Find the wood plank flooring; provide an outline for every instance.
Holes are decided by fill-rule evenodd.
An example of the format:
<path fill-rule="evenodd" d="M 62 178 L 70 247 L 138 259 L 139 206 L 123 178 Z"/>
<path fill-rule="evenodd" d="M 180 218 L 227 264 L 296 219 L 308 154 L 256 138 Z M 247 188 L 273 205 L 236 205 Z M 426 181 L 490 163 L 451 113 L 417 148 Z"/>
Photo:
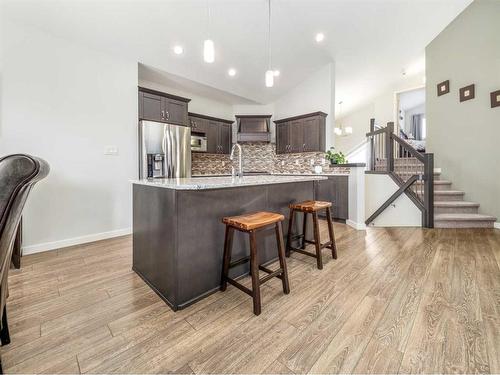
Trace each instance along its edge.
<path fill-rule="evenodd" d="M 294 253 L 288 261 L 291 295 L 283 295 L 280 280 L 272 280 L 262 288 L 262 314 L 257 317 L 252 314 L 252 300 L 231 285 L 225 293 L 218 292 L 184 310 L 174 313 L 160 299 L 131 269 L 131 236 L 124 237 L 23 257 L 21 270 L 11 270 L 9 278 L 10 295 L 7 304 L 12 343 L 0 349 L 4 371 L 12 373 L 276 373 L 500 373 L 500 231 L 491 229 L 454 229 L 384 228 L 356 231 L 345 225 L 335 223 L 339 259 L 332 259 L 328 249 L 324 249 L 324 270 L 316 270 L 315 259 Z M 322 237 L 326 238 L 326 224 L 322 222 Z"/>

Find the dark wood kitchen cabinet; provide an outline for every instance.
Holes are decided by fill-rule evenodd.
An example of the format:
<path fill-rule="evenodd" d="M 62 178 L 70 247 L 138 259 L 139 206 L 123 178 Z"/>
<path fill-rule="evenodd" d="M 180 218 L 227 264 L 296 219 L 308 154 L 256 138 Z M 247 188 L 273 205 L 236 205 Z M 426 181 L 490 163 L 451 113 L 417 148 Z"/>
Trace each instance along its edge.
<path fill-rule="evenodd" d="M 289 145 L 290 143 L 289 152 L 292 153 L 299 153 L 304 151 L 304 134 L 305 130 L 304 124 L 302 120 L 295 120 L 290 122 L 289 127 Z"/>
<path fill-rule="evenodd" d="M 206 138 L 207 136 L 207 153 L 216 154 L 214 153 L 219 153 L 219 126 L 218 122 L 213 121 L 209 121 L 207 125 Z"/>
<path fill-rule="evenodd" d="M 189 123 L 193 133 L 201 133 L 205 135 L 207 139 L 207 153 L 218 154 L 230 154 L 232 143 L 232 125 L 233 121 L 213 117 L 196 113 L 189 112 Z"/>
<path fill-rule="evenodd" d="M 221 123 L 219 123 L 219 135 L 220 153 L 223 154 L 229 154 L 231 151 L 232 143 L 231 138 L 232 140 L 232 128 L 231 124 Z"/>
<path fill-rule="evenodd" d="M 209 121 L 208 123 L 206 135 L 207 139 L 207 153 L 222 154 L 229 154 L 231 150 L 231 124 L 224 123 L 215 121 Z"/>
<path fill-rule="evenodd" d="M 282 122 L 284 123 L 280 123 L 276 124 L 276 147 L 277 153 L 285 153 L 289 152 L 288 147 L 289 149 L 289 126 L 288 122 Z"/>
<path fill-rule="evenodd" d="M 276 153 L 282 153 L 320 152 L 325 152 L 326 113 L 319 112 L 307 114 L 274 121 L 276 125 Z"/>
<path fill-rule="evenodd" d="M 344 221 L 348 219 L 348 176 L 328 176 L 327 180 L 316 181 L 315 190 L 315 200 L 328 201 L 333 203 L 332 218 Z"/>
<path fill-rule="evenodd" d="M 188 126 L 188 105 L 189 99 L 141 87 L 139 87 L 138 100 L 139 98 L 139 119 L 162 122 L 179 125 Z"/>
<path fill-rule="evenodd" d="M 189 113 L 188 121 L 191 128 L 191 132 L 194 133 L 201 133 L 206 134 L 208 127 L 208 120 L 201 118 L 193 116 Z"/>

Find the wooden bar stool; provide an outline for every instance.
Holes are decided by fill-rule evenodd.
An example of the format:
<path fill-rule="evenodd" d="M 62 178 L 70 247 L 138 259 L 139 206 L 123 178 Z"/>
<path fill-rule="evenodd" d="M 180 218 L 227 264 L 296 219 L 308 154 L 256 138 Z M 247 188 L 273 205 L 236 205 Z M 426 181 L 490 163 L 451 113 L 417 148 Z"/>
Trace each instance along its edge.
<path fill-rule="evenodd" d="M 238 288 L 252 297 L 254 314 L 258 316 L 261 312 L 260 285 L 274 277 L 282 279 L 283 290 L 286 295 L 290 293 L 283 240 L 282 227 L 281 223 L 284 219 L 284 215 L 270 212 L 257 212 L 238 216 L 223 218 L 222 222 L 226 225 L 223 264 L 220 290 L 225 292 L 228 282 Z M 256 242 L 255 231 L 274 224 L 275 228 L 280 268 L 273 271 L 259 264 L 259 257 Z M 249 234 L 250 244 L 250 256 L 244 257 L 231 263 L 232 242 L 235 229 Z M 228 276 L 229 269 L 238 265 L 248 262 L 250 260 L 250 272 L 252 280 L 252 291 Z M 259 274 L 259 269 L 269 274 L 260 279 Z"/>
<path fill-rule="evenodd" d="M 330 202 L 308 200 L 303 202 L 290 204 L 290 216 L 288 233 L 287 237 L 286 256 L 289 257 L 292 250 L 293 251 L 316 258 L 317 262 L 317 268 L 322 270 L 323 266 L 321 250 L 326 247 L 332 249 L 332 258 L 337 259 L 337 252 L 331 216 L 331 209 L 332 203 Z M 321 245 L 320 239 L 318 219 L 318 211 L 322 210 L 325 209 L 327 218 L 329 237 L 329 241 Z M 303 229 L 302 234 L 292 234 L 295 211 L 303 212 Z M 307 222 L 307 218 L 308 214 L 312 214 L 313 219 L 314 241 L 306 240 Z M 315 254 L 304 250 L 307 243 L 314 244 L 316 249 Z M 292 247 L 292 241 L 298 239 L 302 239 L 301 248 Z"/>

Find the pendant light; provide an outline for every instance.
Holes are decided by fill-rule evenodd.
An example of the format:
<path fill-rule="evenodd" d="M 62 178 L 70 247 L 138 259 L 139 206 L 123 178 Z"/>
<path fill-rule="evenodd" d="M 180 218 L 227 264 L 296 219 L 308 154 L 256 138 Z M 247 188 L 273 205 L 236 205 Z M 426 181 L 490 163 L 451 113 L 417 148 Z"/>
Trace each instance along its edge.
<path fill-rule="evenodd" d="M 207 63 L 213 63 L 215 59 L 215 55 L 214 42 L 209 38 L 205 40 L 204 41 L 204 47 L 203 51 L 204 61 Z M 211 16 L 210 12 L 210 8 L 209 4 L 207 0 L 207 34 L 210 35 L 210 20 Z"/>
<path fill-rule="evenodd" d="M 271 0 L 268 0 L 268 69 L 265 74 L 265 83 L 266 87 L 273 87 L 274 83 L 274 70 L 272 70 L 271 57 Z"/>

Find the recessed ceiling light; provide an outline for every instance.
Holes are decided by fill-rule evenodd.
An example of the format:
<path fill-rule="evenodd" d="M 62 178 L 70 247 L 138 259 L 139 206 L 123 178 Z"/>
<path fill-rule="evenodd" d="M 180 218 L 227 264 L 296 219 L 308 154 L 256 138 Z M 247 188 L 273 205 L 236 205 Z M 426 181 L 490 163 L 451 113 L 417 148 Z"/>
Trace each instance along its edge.
<path fill-rule="evenodd" d="M 274 74 L 275 77 L 278 77 L 280 75 L 280 71 L 278 70 L 274 70 L 273 74 Z"/>
<path fill-rule="evenodd" d="M 232 77 L 234 77 L 236 74 L 236 70 L 234 68 L 230 68 L 228 71 L 228 75 Z"/>
<path fill-rule="evenodd" d="M 177 46 L 174 46 L 173 50 L 175 54 L 179 55 L 183 53 L 183 47 L 179 45 L 175 45 Z"/>
<path fill-rule="evenodd" d="M 323 33 L 317 33 L 315 37 L 316 42 L 320 43 L 321 42 L 323 41 L 325 37 Z"/>

